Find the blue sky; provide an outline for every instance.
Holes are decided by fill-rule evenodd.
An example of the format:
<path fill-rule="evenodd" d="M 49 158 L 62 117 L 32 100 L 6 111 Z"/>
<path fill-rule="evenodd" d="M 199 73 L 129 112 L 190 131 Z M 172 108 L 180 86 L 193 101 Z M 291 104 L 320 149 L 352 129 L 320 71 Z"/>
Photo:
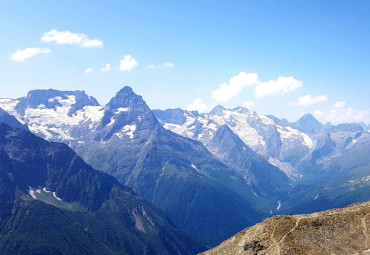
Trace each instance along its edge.
<path fill-rule="evenodd" d="M 84 90 L 104 105 L 122 86 L 129 85 L 144 98 L 150 107 L 162 109 L 179 107 L 207 111 L 219 103 L 227 107 L 246 106 L 262 114 L 272 114 L 294 121 L 303 113 L 310 112 L 323 122 L 329 121 L 336 123 L 351 121 L 363 121 L 370 124 L 369 84 L 370 62 L 370 1 L 180 1 L 24 1 L 0 1 L 0 81 L 1 97 L 22 97 L 31 89 Z"/>

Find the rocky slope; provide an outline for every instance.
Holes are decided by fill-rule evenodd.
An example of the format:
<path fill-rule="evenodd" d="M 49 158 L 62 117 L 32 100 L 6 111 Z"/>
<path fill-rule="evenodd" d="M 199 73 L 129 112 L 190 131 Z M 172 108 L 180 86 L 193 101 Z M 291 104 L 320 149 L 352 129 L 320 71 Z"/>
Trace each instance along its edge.
<path fill-rule="evenodd" d="M 370 202 L 366 202 L 361 204 L 354 204 L 342 209 L 335 209 L 317 213 L 302 215 L 287 216 L 283 215 L 270 218 L 252 227 L 246 229 L 229 239 L 213 249 L 203 253 L 203 255 L 219 254 L 276 254 L 280 255 L 313 254 L 370 254 Z"/>

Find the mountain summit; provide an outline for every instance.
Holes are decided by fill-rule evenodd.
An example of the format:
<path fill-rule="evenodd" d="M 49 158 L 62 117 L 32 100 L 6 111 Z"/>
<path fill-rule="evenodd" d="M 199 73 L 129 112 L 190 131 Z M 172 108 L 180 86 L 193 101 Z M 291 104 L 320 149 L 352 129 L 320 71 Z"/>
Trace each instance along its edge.
<path fill-rule="evenodd" d="M 297 129 L 301 131 L 309 134 L 318 132 L 323 129 L 324 125 L 317 120 L 314 116 L 309 113 L 305 113 L 297 122 L 293 123 L 293 124 Z"/>

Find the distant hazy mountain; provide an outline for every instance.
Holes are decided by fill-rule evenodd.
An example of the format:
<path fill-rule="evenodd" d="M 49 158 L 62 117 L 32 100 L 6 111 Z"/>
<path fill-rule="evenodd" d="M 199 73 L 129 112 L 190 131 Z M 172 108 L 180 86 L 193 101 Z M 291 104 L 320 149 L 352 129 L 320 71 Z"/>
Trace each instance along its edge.
<path fill-rule="evenodd" d="M 210 113 L 201 114 L 178 109 L 158 110 L 153 111 L 165 128 L 184 136 L 200 141 L 217 157 L 226 164 L 241 172 L 255 190 L 272 191 L 271 187 L 277 186 L 279 191 L 285 190 L 280 184 L 286 183 L 273 172 L 268 174 L 267 169 L 271 169 L 265 162 L 255 156 L 258 154 L 270 163 L 277 167 L 293 180 L 289 185 L 292 189 L 288 190 L 289 194 L 279 193 L 279 212 L 296 212 L 305 213 L 332 208 L 338 206 L 345 206 L 351 203 L 370 200 L 370 145 L 369 134 L 360 123 L 348 123 L 335 126 L 330 124 L 324 125 L 319 122 L 310 114 L 303 115 L 298 121 L 291 123 L 284 119 L 280 120 L 272 115 L 264 116 L 240 107 L 229 109 L 217 105 Z M 252 166 L 251 162 L 259 162 L 260 167 Z M 242 151 L 245 156 L 241 156 Z M 256 182 L 261 184 L 256 186 Z"/>
<path fill-rule="evenodd" d="M 343 209 L 336 209 L 312 214 L 288 216 L 281 215 L 266 220 L 254 226 L 242 231 L 213 249 L 203 253 L 204 255 L 219 254 L 280 254 L 292 255 L 301 254 L 370 254 L 369 244 L 370 208 L 370 202 L 360 204 L 355 204 Z"/>
<path fill-rule="evenodd" d="M 293 179 L 297 179 L 299 176 L 296 166 L 304 156 L 308 154 L 314 147 L 314 142 L 309 135 L 294 128 L 292 124 L 283 125 L 285 121 L 281 121 L 274 117 L 270 117 L 259 115 L 255 112 L 248 111 L 246 108 L 240 107 L 232 109 L 227 109 L 221 106 L 216 106 L 213 110 L 206 114 L 199 114 L 195 112 L 184 111 L 181 113 L 176 109 L 177 114 L 185 117 L 182 122 L 178 122 L 173 110 L 160 111 L 156 110 L 154 112 L 163 126 L 167 129 L 179 134 L 202 142 L 208 149 L 212 150 L 208 145 L 214 135 L 222 125 L 226 125 L 232 132 L 236 134 L 245 145 L 245 148 L 249 147 L 255 152 L 262 156 L 272 164 L 278 167 L 288 176 Z M 222 154 L 217 156 L 222 158 Z"/>
<path fill-rule="evenodd" d="M 13 128 L 0 122 L 0 254 L 194 254 L 201 251 L 203 247 L 182 234 L 169 223 L 163 213 L 143 199 L 137 197 L 129 188 L 125 187 L 109 175 L 96 171 L 88 165 L 69 148 L 65 145 L 60 143 L 47 142 L 25 130 Z"/>

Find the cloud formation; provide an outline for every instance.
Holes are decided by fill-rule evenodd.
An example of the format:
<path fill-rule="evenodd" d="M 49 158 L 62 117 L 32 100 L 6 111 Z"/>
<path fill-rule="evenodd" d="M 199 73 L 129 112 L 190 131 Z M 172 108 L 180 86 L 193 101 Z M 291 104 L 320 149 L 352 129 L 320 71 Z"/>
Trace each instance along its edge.
<path fill-rule="evenodd" d="M 344 101 L 337 101 L 333 106 L 333 108 L 342 108 L 346 106 L 346 102 Z"/>
<path fill-rule="evenodd" d="M 315 97 L 310 96 L 312 95 L 305 95 L 307 96 L 300 97 L 298 98 L 297 105 L 305 107 L 314 105 L 321 102 L 326 102 L 328 98 L 327 97 L 326 95 L 322 95 Z"/>
<path fill-rule="evenodd" d="M 270 96 L 283 95 L 287 93 L 292 92 L 302 87 L 302 81 L 296 80 L 294 77 L 291 76 L 287 77 L 280 77 L 276 80 L 272 80 L 265 82 L 259 83 L 255 88 L 255 97 L 257 98 L 261 98 Z"/>
<path fill-rule="evenodd" d="M 93 69 L 91 68 L 87 68 L 87 70 L 86 68 L 84 72 L 88 74 L 93 72 Z"/>
<path fill-rule="evenodd" d="M 194 99 L 192 103 L 188 105 L 187 110 L 190 111 L 197 111 L 203 113 L 203 112 L 207 112 L 208 108 L 206 104 L 204 103 L 202 99 L 198 98 L 197 98 L 195 99 Z"/>
<path fill-rule="evenodd" d="M 77 33 L 73 33 L 69 31 L 58 31 L 55 29 L 50 30 L 52 31 L 47 32 L 42 36 L 41 41 L 44 42 L 55 42 L 58 44 L 62 44 L 79 45 L 83 47 L 101 47 L 103 44 L 103 42 L 97 39 L 89 39 L 85 34 Z"/>
<path fill-rule="evenodd" d="M 106 72 L 110 71 L 111 67 L 111 64 L 106 64 L 105 67 L 101 68 L 100 71 L 102 72 Z"/>
<path fill-rule="evenodd" d="M 39 54 L 47 54 L 51 52 L 51 50 L 47 48 L 28 48 L 21 50 L 19 49 L 11 55 L 11 59 L 14 61 L 18 62 L 22 62 L 29 58 L 30 58 Z"/>
<path fill-rule="evenodd" d="M 255 73 L 248 73 L 242 72 L 237 75 L 230 78 L 229 83 L 225 83 L 221 84 L 217 90 L 212 91 L 212 99 L 219 101 L 228 101 L 236 96 L 241 92 L 243 88 L 253 86 L 257 84 L 258 84 L 258 75 Z"/>
<path fill-rule="evenodd" d="M 321 121 L 325 123 L 325 122 L 329 122 L 336 125 L 342 123 L 359 122 L 363 122 L 369 124 L 370 124 L 370 109 L 360 110 L 362 109 L 355 109 L 348 107 L 346 107 L 346 102 L 344 101 L 337 101 L 333 106 L 328 112 L 326 112 L 319 110 L 314 111 L 314 116 Z"/>
<path fill-rule="evenodd" d="M 123 59 L 121 61 L 120 59 L 120 64 L 119 69 L 122 71 L 128 71 L 132 69 L 138 65 L 138 62 L 130 55 L 125 55 Z"/>
<path fill-rule="evenodd" d="M 165 63 L 157 65 L 149 65 L 146 67 L 150 69 L 165 68 L 173 68 L 174 66 L 174 64 L 170 62 L 165 62 Z"/>

